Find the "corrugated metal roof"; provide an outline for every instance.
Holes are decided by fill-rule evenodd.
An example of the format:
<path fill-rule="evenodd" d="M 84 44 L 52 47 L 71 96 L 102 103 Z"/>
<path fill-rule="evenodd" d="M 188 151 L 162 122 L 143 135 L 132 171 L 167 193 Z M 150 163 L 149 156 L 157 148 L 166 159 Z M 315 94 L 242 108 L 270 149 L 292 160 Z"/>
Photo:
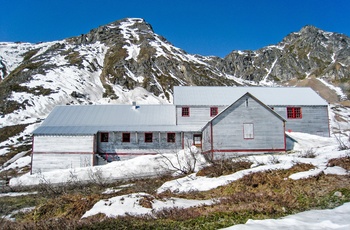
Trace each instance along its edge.
<path fill-rule="evenodd" d="M 114 131 L 118 130 L 123 131 L 176 131 L 182 128 L 176 126 L 176 113 L 174 105 L 140 105 L 137 109 L 130 105 L 82 105 L 74 106 L 70 105 L 68 106 L 57 106 L 44 121 L 42 125 L 33 132 L 35 135 L 66 134 L 74 134 L 78 135 L 93 134 L 99 131 Z M 187 127 L 189 129 L 195 128 L 195 130 L 200 130 L 200 128 L 192 127 L 193 128 Z"/>
<path fill-rule="evenodd" d="M 174 105 L 229 105 L 236 101 L 243 95 L 248 92 L 265 104 L 270 106 L 287 105 L 305 105 L 309 106 L 318 105 L 325 106 L 329 104 L 310 88 L 306 87 L 229 87 L 207 86 L 174 86 Z"/>
<path fill-rule="evenodd" d="M 67 106 L 56 106 L 43 123 L 43 126 L 105 126 L 128 125 L 172 125 L 176 124 L 176 117 L 175 106 L 171 105 L 141 105 L 136 109 L 130 105 L 78 105 L 76 106 L 71 105 Z"/>
<path fill-rule="evenodd" d="M 41 126 L 36 129 L 33 133 L 36 135 L 92 135 L 98 132 L 107 132 L 111 131 L 130 132 L 172 132 L 191 131 L 196 132 L 196 131 L 200 132 L 202 127 L 203 126 L 192 126 L 188 125 L 180 126 L 173 125 L 169 126 L 146 126 L 138 125 L 140 126 L 131 125 L 129 126 Z"/>

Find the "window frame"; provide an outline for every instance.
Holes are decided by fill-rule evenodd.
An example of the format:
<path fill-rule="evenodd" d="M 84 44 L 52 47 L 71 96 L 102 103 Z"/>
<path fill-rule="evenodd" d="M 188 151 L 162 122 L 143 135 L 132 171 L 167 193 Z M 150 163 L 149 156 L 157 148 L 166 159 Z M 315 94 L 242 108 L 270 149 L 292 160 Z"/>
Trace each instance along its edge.
<path fill-rule="evenodd" d="M 213 117 L 217 115 L 218 113 L 218 107 L 210 107 L 210 117 Z"/>
<path fill-rule="evenodd" d="M 243 123 L 243 137 L 245 140 L 249 140 L 254 139 L 255 136 L 254 131 L 254 123 Z"/>
<path fill-rule="evenodd" d="M 100 135 L 100 142 L 102 143 L 103 142 L 104 143 L 109 142 L 109 133 L 107 132 L 101 132 Z"/>
<path fill-rule="evenodd" d="M 153 133 L 151 132 L 148 132 L 144 133 L 144 142 L 147 143 L 152 143 L 153 141 Z M 150 135 L 150 138 L 146 136 Z"/>
<path fill-rule="evenodd" d="M 182 109 L 181 113 L 182 117 L 190 117 L 190 107 L 182 107 Z"/>
<path fill-rule="evenodd" d="M 123 132 L 122 135 L 122 142 L 125 143 L 130 143 L 131 141 L 131 134 L 128 132 Z"/>
<path fill-rule="evenodd" d="M 168 132 L 170 133 L 167 133 L 167 142 L 170 143 L 175 143 L 176 141 L 176 133 L 172 132 Z"/>
<path fill-rule="evenodd" d="M 287 107 L 287 119 L 302 119 L 302 108 L 300 107 Z"/>

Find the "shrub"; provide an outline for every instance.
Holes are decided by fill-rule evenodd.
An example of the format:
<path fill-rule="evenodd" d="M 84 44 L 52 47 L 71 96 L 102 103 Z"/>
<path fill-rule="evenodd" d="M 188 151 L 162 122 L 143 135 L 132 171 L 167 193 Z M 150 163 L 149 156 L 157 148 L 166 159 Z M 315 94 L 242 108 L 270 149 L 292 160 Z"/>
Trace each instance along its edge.
<path fill-rule="evenodd" d="M 300 157 L 305 158 L 315 158 L 316 156 L 316 152 L 315 150 L 311 148 L 312 149 L 309 149 L 300 154 Z"/>
<path fill-rule="evenodd" d="M 329 160 L 328 164 L 327 165 L 328 167 L 332 167 L 337 166 L 341 167 L 347 170 L 350 170 L 350 156 L 345 156 L 347 157 L 333 159 Z"/>
<path fill-rule="evenodd" d="M 237 159 L 233 159 L 235 160 L 229 159 L 213 160 L 211 165 L 204 168 L 200 170 L 197 174 L 197 176 L 217 177 L 234 173 L 238 171 L 250 168 L 251 164 L 253 163 L 241 158 Z"/>

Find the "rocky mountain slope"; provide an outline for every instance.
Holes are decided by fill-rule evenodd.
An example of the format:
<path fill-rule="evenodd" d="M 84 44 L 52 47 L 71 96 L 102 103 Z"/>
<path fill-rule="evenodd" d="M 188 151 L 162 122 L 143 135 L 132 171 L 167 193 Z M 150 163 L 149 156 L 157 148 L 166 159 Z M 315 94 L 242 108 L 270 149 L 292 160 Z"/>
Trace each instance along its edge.
<path fill-rule="evenodd" d="M 312 26 L 306 26 L 299 31 L 288 35 L 280 43 L 252 51 L 233 51 L 224 58 L 194 55 L 174 46 L 164 38 L 154 32 L 150 24 L 139 18 L 128 18 L 111 23 L 92 30 L 89 33 L 59 41 L 34 44 L 0 42 L 0 164 L 4 164 L 10 158 L 19 154 L 25 155 L 29 152 L 31 144 L 30 133 L 48 114 L 56 105 L 68 104 L 130 103 L 134 101 L 141 103 L 172 103 L 172 89 L 174 85 L 260 85 L 264 86 L 293 85 L 307 85 L 312 87 L 331 103 L 346 101 L 349 93 L 350 63 L 350 38 L 342 34 L 326 32 Z"/>

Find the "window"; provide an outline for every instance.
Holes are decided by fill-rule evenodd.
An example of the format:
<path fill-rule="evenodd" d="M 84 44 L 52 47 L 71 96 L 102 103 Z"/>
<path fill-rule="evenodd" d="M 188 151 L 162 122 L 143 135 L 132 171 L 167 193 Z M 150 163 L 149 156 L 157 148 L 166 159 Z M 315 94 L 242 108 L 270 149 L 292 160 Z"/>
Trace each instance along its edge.
<path fill-rule="evenodd" d="M 210 116 L 212 117 L 217 115 L 218 113 L 218 107 L 211 107 L 210 110 Z"/>
<path fill-rule="evenodd" d="M 190 115 L 190 111 L 189 107 L 182 107 L 182 116 L 185 117 L 189 117 Z"/>
<path fill-rule="evenodd" d="M 130 133 L 123 133 L 122 136 L 122 142 L 130 142 Z"/>
<path fill-rule="evenodd" d="M 251 123 L 244 123 L 243 126 L 243 133 L 244 139 L 253 139 L 254 137 L 254 125 Z"/>
<path fill-rule="evenodd" d="M 145 142 L 153 142 L 153 133 L 145 133 Z"/>
<path fill-rule="evenodd" d="M 167 133 L 167 142 L 174 143 L 175 143 L 175 139 L 176 141 L 175 137 L 175 133 Z"/>
<path fill-rule="evenodd" d="M 301 119 L 302 117 L 302 112 L 300 107 L 287 107 L 287 118 L 290 119 Z"/>
<path fill-rule="evenodd" d="M 100 133 L 100 141 L 103 142 L 108 142 L 109 137 L 109 133 Z"/>

